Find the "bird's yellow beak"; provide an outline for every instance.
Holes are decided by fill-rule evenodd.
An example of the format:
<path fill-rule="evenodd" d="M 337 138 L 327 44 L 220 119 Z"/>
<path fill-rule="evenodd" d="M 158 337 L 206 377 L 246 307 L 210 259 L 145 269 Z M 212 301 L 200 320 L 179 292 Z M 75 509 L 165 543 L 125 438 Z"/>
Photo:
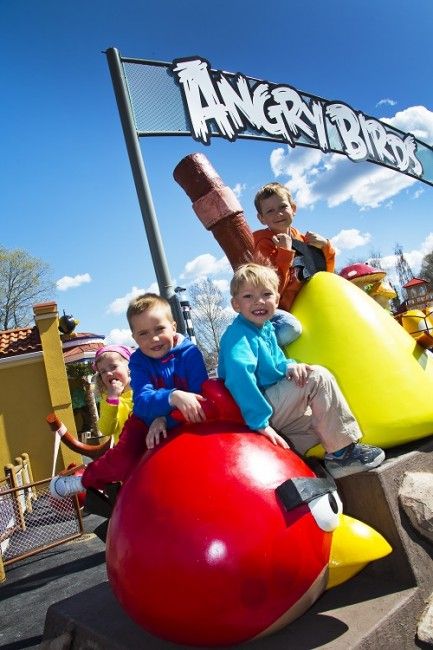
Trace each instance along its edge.
<path fill-rule="evenodd" d="M 368 563 L 386 556 L 393 550 L 382 535 L 369 526 L 346 515 L 340 515 L 340 523 L 333 533 L 330 556 L 327 589 L 340 584 L 351 578 L 364 568 Z"/>

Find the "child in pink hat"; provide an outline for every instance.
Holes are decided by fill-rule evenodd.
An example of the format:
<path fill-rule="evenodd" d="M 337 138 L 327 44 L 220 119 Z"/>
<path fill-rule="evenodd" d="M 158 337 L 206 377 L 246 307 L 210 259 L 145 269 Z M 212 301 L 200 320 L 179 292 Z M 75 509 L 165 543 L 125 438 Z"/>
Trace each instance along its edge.
<path fill-rule="evenodd" d="M 130 385 L 129 360 L 133 350 L 125 345 L 107 345 L 99 349 L 96 353 L 93 368 L 96 373 L 96 385 L 100 395 L 100 415 L 98 423 L 98 428 L 104 436 L 113 436 L 113 442 L 117 443 L 124 424 L 132 410 L 132 391 Z"/>

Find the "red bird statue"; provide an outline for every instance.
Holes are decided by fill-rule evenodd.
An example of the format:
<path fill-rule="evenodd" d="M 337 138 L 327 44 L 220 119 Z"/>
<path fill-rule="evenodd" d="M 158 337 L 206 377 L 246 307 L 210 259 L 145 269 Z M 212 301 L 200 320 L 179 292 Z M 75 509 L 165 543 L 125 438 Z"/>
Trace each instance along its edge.
<path fill-rule="evenodd" d="M 317 476 L 297 454 L 274 445 L 266 438 L 249 430 L 241 421 L 239 410 L 220 381 L 208 380 L 202 392 L 206 396 L 208 421 L 203 424 L 184 424 L 169 433 L 169 438 L 152 451 L 147 452 L 120 492 L 109 526 L 107 542 L 107 571 L 112 589 L 123 607 L 138 624 L 154 634 L 180 644 L 222 646 L 243 642 L 276 631 L 306 611 L 327 586 L 338 584 L 356 573 L 371 560 L 386 555 L 391 549 L 381 536 L 364 524 L 341 515 L 341 505 L 333 480 L 326 475 Z M 344 536 L 362 527 L 362 558 L 347 568 L 332 557 L 335 536 L 340 529 L 344 534 L 336 546 L 343 545 L 346 556 L 356 552 L 357 542 Z M 370 554 L 365 552 L 370 541 L 377 548 Z"/>

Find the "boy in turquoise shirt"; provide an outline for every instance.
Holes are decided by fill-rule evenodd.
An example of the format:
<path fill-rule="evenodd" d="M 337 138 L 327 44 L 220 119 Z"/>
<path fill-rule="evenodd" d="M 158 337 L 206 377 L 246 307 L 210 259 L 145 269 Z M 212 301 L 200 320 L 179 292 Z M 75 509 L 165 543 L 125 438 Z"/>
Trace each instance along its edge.
<path fill-rule="evenodd" d="M 325 464 L 328 471 L 336 478 L 378 467 L 383 462 L 385 455 L 382 449 L 359 444 L 362 433 L 333 375 L 326 369 L 320 366 L 301 363 L 285 358 L 278 344 L 270 320 L 278 305 L 278 276 L 272 268 L 250 263 L 239 267 L 234 274 L 230 287 L 233 309 L 239 314 L 221 337 L 218 373 L 240 408 L 246 423 L 251 429 L 267 437 L 275 444 L 288 448 L 287 442 L 277 431 L 290 440 L 299 453 L 303 453 L 320 442 L 326 451 Z"/>

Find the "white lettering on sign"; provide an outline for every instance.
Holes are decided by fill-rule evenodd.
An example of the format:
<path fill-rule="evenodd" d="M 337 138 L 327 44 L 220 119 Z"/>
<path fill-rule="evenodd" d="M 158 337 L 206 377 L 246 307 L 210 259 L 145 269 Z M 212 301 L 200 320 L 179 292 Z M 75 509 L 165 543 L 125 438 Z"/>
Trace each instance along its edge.
<path fill-rule="evenodd" d="M 180 59 L 173 62 L 171 69 L 177 82 L 181 88 L 192 127 L 193 137 L 207 145 L 216 129 L 225 139 L 234 140 L 248 129 L 252 129 L 262 136 L 283 141 L 293 147 L 299 143 L 311 145 L 326 152 L 331 150 L 330 137 L 333 128 L 332 150 L 341 152 L 354 161 L 370 160 L 415 176 L 422 176 L 423 168 L 416 156 L 416 140 L 411 134 L 405 135 L 392 130 L 374 118 L 369 117 L 341 102 L 331 102 L 299 93 L 294 87 L 250 79 L 241 74 L 232 75 L 221 71 L 211 71 L 208 61 L 198 58 Z M 341 146 L 335 146 L 335 131 Z"/>

